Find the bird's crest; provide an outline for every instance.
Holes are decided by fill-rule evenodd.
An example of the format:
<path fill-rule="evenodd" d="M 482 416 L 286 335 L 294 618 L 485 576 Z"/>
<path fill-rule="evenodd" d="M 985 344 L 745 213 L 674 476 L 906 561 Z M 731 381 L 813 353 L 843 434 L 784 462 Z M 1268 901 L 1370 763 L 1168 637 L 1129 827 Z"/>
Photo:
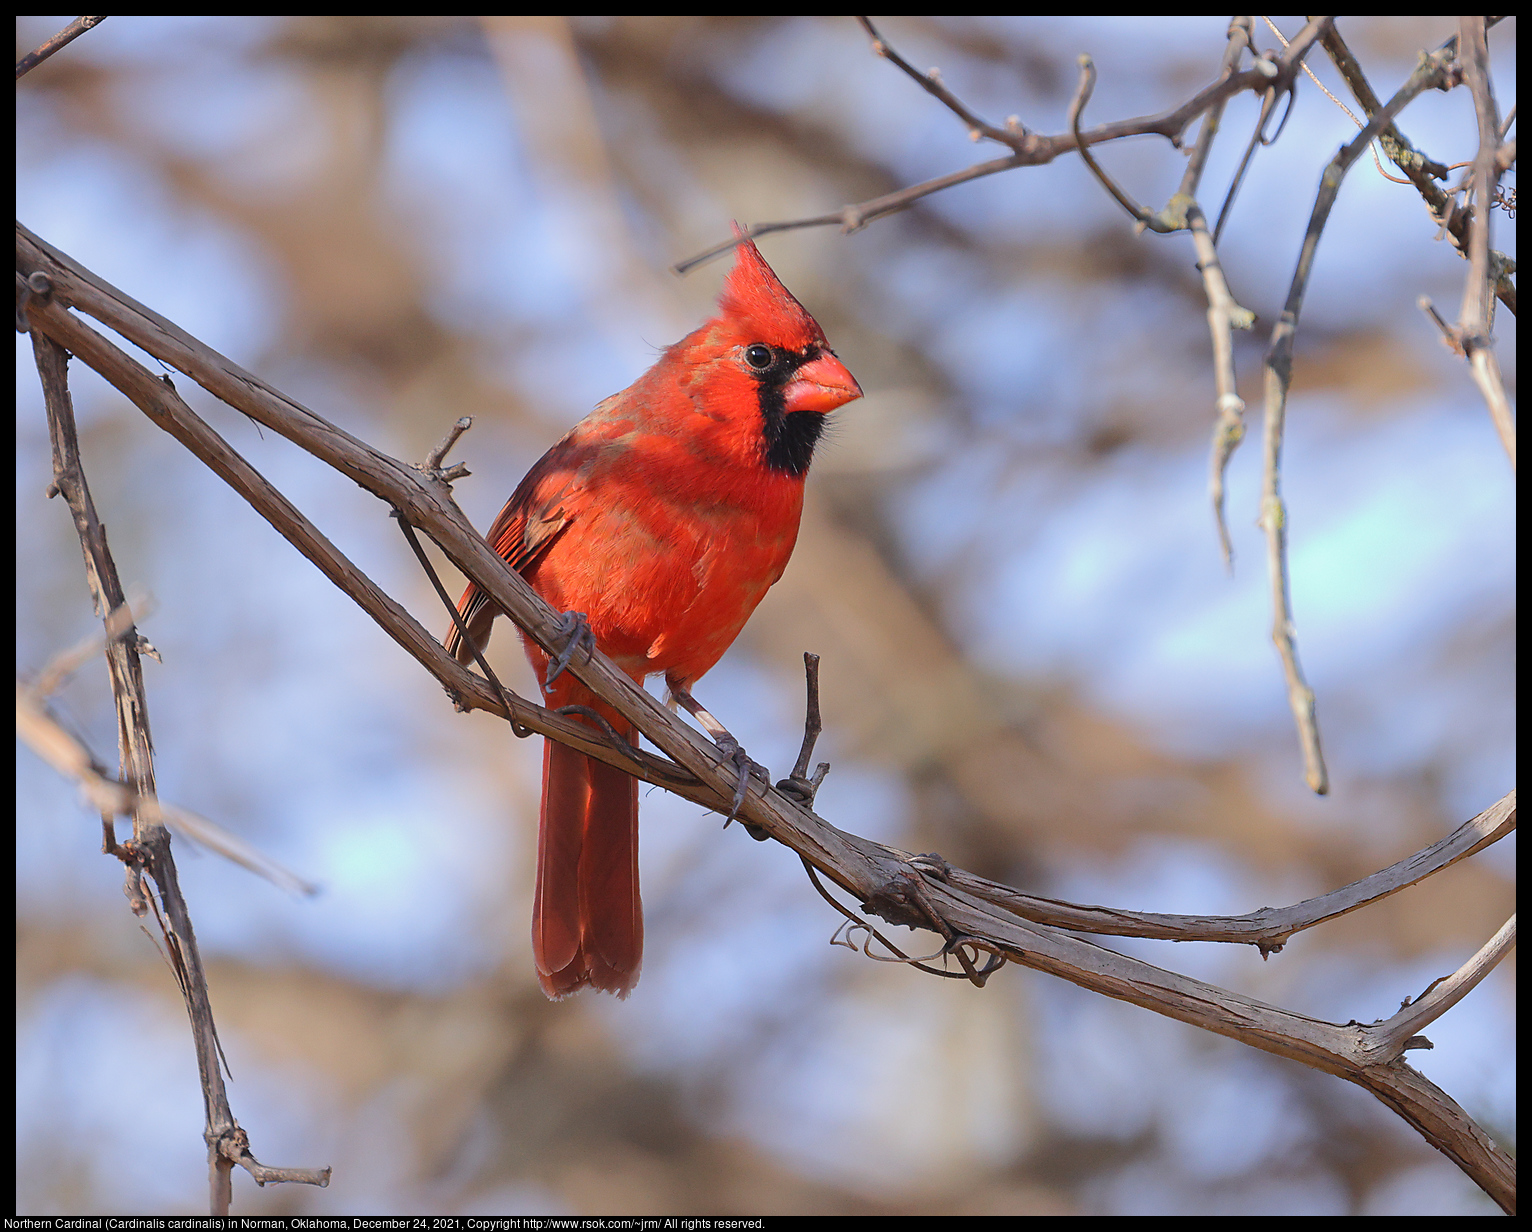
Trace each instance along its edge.
<path fill-rule="evenodd" d="M 757 337 L 796 351 L 814 344 L 825 345 L 825 336 L 816 321 L 780 281 L 741 227 L 734 223 L 735 235 L 741 237 L 736 249 L 736 262 L 725 280 L 719 301 L 720 314 L 742 324 Z"/>

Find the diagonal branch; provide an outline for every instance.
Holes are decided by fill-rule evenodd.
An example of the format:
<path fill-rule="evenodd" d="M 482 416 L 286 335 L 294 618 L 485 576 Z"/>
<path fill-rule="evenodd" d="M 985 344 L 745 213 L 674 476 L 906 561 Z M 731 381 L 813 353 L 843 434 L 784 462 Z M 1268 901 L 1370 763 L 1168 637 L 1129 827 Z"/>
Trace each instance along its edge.
<path fill-rule="evenodd" d="M 82 34 L 106 20 L 106 16 L 81 16 L 19 60 L 16 66 L 16 76 L 17 80 L 67 45 Z"/>
<path fill-rule="evenodd" d="M 1479 951 L 1454 973 L 1433 983 L 1420 998 L 1403 1006 L 1399 1012 L 1383 1024 L 1382 1034 L 1386 1041 L 1382 1049 L 1383 1059 L 1388 1060 L 1404 1051 L 1419 1030 L 1438 1018 L 1470 992 L 1515 947 L 1516 919 L 1514 914 Z"/>
<path fill-rule="evenodd" d="M 143 797 L 110 777 L 82 740 L 68 731 L 47 705 L 39 690 L 18 680 L 16 719 L 17 736 L 64 777 L 72 779 L 94 808 L 107 819 L 144 810 L 152 825 L 155 820 L 283 889 L 305 895 L 317 893 L 318 887 L 294 874 L 241 839 L 206 818 L 153 797 Z"/>
<path fill-rule="evenodd" d="M 920 860 L 837 829 L 785 793 L 750 779 L 740 817 L 785 844 L 863 904 L 863 911 L 894 923 L 935 930 L 961 962 L 975 949 L 1057 975 L 1093 990 L 1365 1085 L 1454 1160 L 1503 1205 L 1510 1204 L 1514 1164 L 1456 1105 L 1402 1062 L 1380 1063 L 1376 1028 L 1320 1022 L 1142 962 L 1045 924 L 1034 923 L 971 892 L 963 875 L 930 856 Z M 91 334 L 66 308 L 88 313 L 246 414 L 353 478 L 435 539 L 452 561 L 539 644 L 556 652 L 564 637 L 557 614 L 475 534 L 438 480 L 374 450 L 255 377 L 57 252 L 18 225 L 18 271 L 27 286 L 40 274 L 51 294 L 30 299 L 24 309 L 33 330 L 72 337 L 85 355 Z M 735 767 L 598 651 L 576 657 L 567 669 L 673 760 L 678 793 L 724 813 L 738 784 Z M 462 695 L 463 705 L 501 709 L 486 683 Z M 623 755 L 598 742 L 589 751 L 606 761 Z M 539 708 L 529 707 L 528 726 L 543 722 Z M 556 739 L 568 738 L 549 724 L 545 730 Z M 134 384 L 130 396 L 147 392 Z"/>
<path fill-rule="evenodd" d="M 969 129 L 971 139 L 976 141 L 982 137 L 1004 144 L 1019 152 L 1024 132 L 1013 120 L 1012 125 L 1004 129 L 991 125 L 977 116 L 955 95 L 942 82 L 939 71 L 934 68 L 923 75 L 882 38 L 868 17 L 858 15 L 857 19 L 872 40 L 871 48 L 875 55 L 888 59 L 962 120 Z"/>

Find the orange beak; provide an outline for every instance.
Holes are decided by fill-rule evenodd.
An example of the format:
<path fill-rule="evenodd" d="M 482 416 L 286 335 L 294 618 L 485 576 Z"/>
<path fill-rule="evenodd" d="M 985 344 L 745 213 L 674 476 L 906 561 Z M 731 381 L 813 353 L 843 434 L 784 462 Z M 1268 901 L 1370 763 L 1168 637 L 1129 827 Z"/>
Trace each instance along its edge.
<path fill-rule="evenodd" d="M 789 413 L 808 411 L 825 413 L 862 396 L 862 390 L 845 366 L 833 355 L 826 352 L 799 368 L 783 389 L 785 411 Z"/>

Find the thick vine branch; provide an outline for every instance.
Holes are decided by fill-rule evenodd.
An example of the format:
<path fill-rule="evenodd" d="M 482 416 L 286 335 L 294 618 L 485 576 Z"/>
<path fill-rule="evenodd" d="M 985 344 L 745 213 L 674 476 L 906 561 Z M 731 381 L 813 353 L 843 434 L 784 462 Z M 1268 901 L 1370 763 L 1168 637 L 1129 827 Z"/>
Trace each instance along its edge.
<path fill-rule="evenodd" d="M 1398 892 L 1478 852 L 1511 833 L 1516 827 L 1516 791 L 1512 791 L 1438 842 L 1356 882 L 1299 903 L 1279 908 L 1268 907 L 1240 916 L 1196 916 L 1126 911 L 1118 908 L 1086 907 L 1030 895 L 954 868 L 948 880 L 955 887 L 1029 921 L 1079 931 L 1182 941 L 1186 940 L 1254 944 L 1265 953 L 1278 952 L 1295 933 L 1336 918 Z"/>
<path fill-rule="evenodd" d="M 750 780 L 740 817 L 786 845 L 862 903 L 864 912 L 942 934 L 947 953 L 970 947 L 1057 974 L 1085 987 L 1340 1076 L 1371 1089 L 1505 1205 L 1511 1201 L 1512 1163 L 1449 1098 L 1401 1062 L 1402 1044 L 1370 1026 L 1322 1023 L 1141 962 L 1019 915 L 1014 901 L 1000 907 L 972 889 L 966 874 L 835 829 L 787 793 Z M 22 308 L 32 328 L 63 341 L 166 426 L 212 457 L 218 444 L 179 398 L 169 398 L 166 383 L 133 375 L 121 365 L 132 362 L 66 310 L 85 311 L 271 430 L 278 432 L 379 496 L 432 538 L 514 621 L 549 651 L 558 651 L 564 637 L 557 615 L 491 551 L 458 510 L 440 479 L 381 454 L 247 372 L 43 243 L 18 224 L 18 289 L 34 289 Z M 738 779 L 733 765 L 598 652 L 572 660 L 568 669 L 669 756 L 646 762 L 638 774 L 723 813 L 729 808 Z M 263 479 L 242 471 L 236 456 L 218 462 L 248 499 L 262 498 L 277 516 L 267 516 L 281 533 L 304 540 L 304 551 L 383 624 L 405 648 L 454 689 L 462 706 L 504 711 L 488 684 L 452 665 L 433 638 L 425 645 L 412 621 L 344 571 L 336 553 L 292 510 L 278 510 Z M 633 772 L 623 753 L 595 739 L 589 728 L 567 731 L 540 707 L 528 706 L 523 722 Z M 39 274 L 48 294 L 36 294 Z"/>

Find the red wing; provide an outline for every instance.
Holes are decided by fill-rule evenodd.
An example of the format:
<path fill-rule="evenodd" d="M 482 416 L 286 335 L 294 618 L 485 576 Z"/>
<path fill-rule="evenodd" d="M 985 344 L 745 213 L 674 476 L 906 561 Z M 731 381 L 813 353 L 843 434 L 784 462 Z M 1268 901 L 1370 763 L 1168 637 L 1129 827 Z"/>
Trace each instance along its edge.
<path fill-rule="evenodd" d="M 574 521 L 573 506 L 578 503 L 588 451 L 566 438 L 547 452 L 524 477 L 484 537 L 491 547 L 512 569 L 524 574 Z M 481 650 L 486 646 L 491 623 L 499 611 L 475 583 L 470 582 L 457 606 L 463 622 Z M 462 662 L 471 658 L 455 625 L 446 639 L 446 649 Z"/>
<path fill-rule="evenodd" d="M 514 570 L 524 573 L 552 544 L 558 536 L 574 519 L 567 507 L 567 500 L 575 486 L 575 477 L 556 465 L 544 466 L 553 458 L 550 452 L 529 472 L 495 520 L 485 537 L 492 548 Z"/>

